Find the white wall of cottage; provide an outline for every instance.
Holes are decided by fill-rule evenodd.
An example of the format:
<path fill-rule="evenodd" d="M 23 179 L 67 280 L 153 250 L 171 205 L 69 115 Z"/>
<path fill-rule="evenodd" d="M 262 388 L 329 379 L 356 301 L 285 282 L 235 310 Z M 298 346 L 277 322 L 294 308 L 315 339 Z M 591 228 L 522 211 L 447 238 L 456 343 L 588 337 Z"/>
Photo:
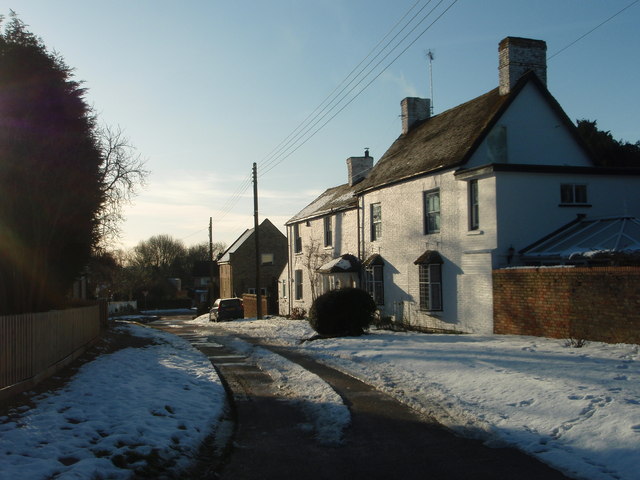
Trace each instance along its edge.
<path fill-rule="evenodd" d="M 299 223 L 299 231 L 302 242 L 302 253 L 295 253 L 294 249 L 293 226 L 288 226 L 289 256 L 290 262 L 280 276 L 280 285 L 279 308 L 281 316 L 290 314 L 290 309 L 296 307 L 303 308 L 308 312 L 313 300 L 308 269 L 305 264 L 311 244 L 320 245 L 319 252 L 322 257 L 321 265 L 344 254 L 358 255 L 357 211 L 353 209 L 326 215 L 331 218 L 333 235 L 332 246 L 324 247 L 324 217 L 320 217 Z M 303 286 L 303 297 L 299 300 L 295 299 L 295 270 L 302 270 Z M 288 285 L 287 298 L 283 297 L 282 285 L 284 281 Z M 323 284 L 321 278 L 318 283 L 317 294 L 322 293 Z"/>
<path fill-rule="evenodd" d="M 511 245 L 517 251 L 575 219 L 577 214 L 583 214 L 590 218 L 630 215 L 640 218 L 640 177 L 629 175 L 542 174 L 499 172 L 497 184 L 498 221 L 501 227 L 497 247 L 499 254 L 495 257 L 494 267 L 506 266 L 506 251 Z M 587 205 L 562 205 L 560 201 L 560 184 L 578 184 L 587 186 Z"/>
<path fill-rule="evenodd" d="M 592 166 L 589 159 L 570 134 L 558 113 L 551 107 L 542 94 L 532 83 L 528 83 L 504 113 L 498 120 L 492 132 L 500 128 L 506 127 L 506 139 L 507 149 L 506 162 L 533 165 L 555 165 Z M 465 165 L 465 169 L 487 164 L 499 160 L 492 158 L 492 141 L 484 141 Z M 487 138 L 492 137 L 490 132 Z"/>
<path fill-rule="evenodd" d="M 382 315 L 391 315 L 410 324 L 426 328 L 490 333 L 492 329 L 491 254 L 496 242 L 495 178 L 479 178 L 480 214 L 480 230 L 471 232 L 468 227 L 467 182 L 456 179 L 452 170 L 402 183 L 365 194 L 361 200 L 361 206 L 363 210 L 364 257 L 376 253 L 380 254 L 384 261 L 385 302 Z M 444 260 L 442 274 L 443 310 L 439 312 L 422 312 L 419 307 L 419 267 L 413 263 L 426 250 L 436 250 Z M 424 218 L 423 193 L 440 188 L 441 218 L 440 233 L 424 234 Z M 371 242 L 371 206 L 375 203 L 380 203 L 382 208 L 382 237 Z"/>

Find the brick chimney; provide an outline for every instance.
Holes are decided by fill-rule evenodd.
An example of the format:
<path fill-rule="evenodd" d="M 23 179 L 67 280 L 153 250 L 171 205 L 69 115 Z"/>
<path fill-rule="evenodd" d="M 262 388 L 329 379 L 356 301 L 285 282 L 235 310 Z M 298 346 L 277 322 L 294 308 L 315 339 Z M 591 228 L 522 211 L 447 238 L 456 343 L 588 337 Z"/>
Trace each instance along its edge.
<path fill-rule="evenodd" d="M 546 53 L 547 47 L 545 41 L 515 37 L 506 37 L 499 44 L 499 92 L 502 96 L 508 94 L 519 79 L 526 73 L 532 69 L 539 78 L 546 86 L 547 80 Z"/>
<path fill-rule="evenodd" d="M 363 180 L 370 172 L 373 166 L 373 157 L 369 156 L 369 150 L 366 148 L 364 157 L 349 157 L 346 161 L 348 169 L 348 182 L 350 186 L 352 186 Z"/>
<path fill-rule="evenodd" d="M 430 99 L 426 99 L 414 97 L 407 97 L 401 101 L 402 131 L 404 135 L 417 123 L 427 119 L 430 117 Z"/>

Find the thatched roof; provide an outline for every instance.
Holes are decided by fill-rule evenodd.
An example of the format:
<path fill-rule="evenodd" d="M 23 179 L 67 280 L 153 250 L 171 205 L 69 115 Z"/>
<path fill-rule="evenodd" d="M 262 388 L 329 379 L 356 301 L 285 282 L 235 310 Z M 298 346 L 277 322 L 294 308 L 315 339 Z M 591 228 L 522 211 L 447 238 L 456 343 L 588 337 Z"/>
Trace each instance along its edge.
<path fill-rule="evenodd" d="M 367 190 L 433 171 L 457 166 L 465 162 L 486 133 L 496 116 L 508 102 L 512 95 L 500 95 L 497 88 L 485 94 L 461 105 L 427 119 L 398 138 L 379 160 L 367 178 L 357 185 L 358 192 Z"/>

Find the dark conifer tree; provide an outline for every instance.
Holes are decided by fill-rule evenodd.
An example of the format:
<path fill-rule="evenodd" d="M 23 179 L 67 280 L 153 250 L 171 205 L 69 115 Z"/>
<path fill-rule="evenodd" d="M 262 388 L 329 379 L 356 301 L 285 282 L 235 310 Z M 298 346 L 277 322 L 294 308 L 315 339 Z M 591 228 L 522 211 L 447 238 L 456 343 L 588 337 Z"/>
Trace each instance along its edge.
<path fill-rule="evenodd" d="M 48 52 L 42 41 L 27 30 L 23 22 L 12 12 L 10 20 L 0 35 L 0 314 L 41 311 L 60 307 L 72 284 L 86 263 L 96 239 L 96 216 L 104 200 L 99 179 L 101 155 L 96 139 L 94 115 L 84 100 L 84 91 L 60 56 Z"/>
<path fill-rule="evenodd" d="M 597 161 L 600 166 L 611 167 L 627 167 L 640 168 L 640 140 L 634 144 L 623 140 L 616 140 L 609 131 L 602 131 L 597 128 L 597 121 L 592 121 L 585 119 L 577 121 L 578 132 L 595 155 Z"/>

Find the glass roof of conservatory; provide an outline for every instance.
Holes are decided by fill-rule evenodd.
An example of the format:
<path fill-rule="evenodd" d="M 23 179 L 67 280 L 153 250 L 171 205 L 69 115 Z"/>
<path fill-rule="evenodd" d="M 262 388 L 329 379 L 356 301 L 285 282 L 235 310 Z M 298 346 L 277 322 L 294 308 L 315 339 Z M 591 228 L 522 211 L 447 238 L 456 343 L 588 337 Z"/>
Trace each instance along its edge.
<path fill-rule="evenodd" d="M 526 257 L 556 257 L 569 259 L 579 256 L 587 256 L 607 252 L 627 252 L 640 251 L 640 221 L 633 217 L 613 217 L 615 218 L 583 219 L 570 224 L 551 235 L 522 250 L 521 254 Z"/>

